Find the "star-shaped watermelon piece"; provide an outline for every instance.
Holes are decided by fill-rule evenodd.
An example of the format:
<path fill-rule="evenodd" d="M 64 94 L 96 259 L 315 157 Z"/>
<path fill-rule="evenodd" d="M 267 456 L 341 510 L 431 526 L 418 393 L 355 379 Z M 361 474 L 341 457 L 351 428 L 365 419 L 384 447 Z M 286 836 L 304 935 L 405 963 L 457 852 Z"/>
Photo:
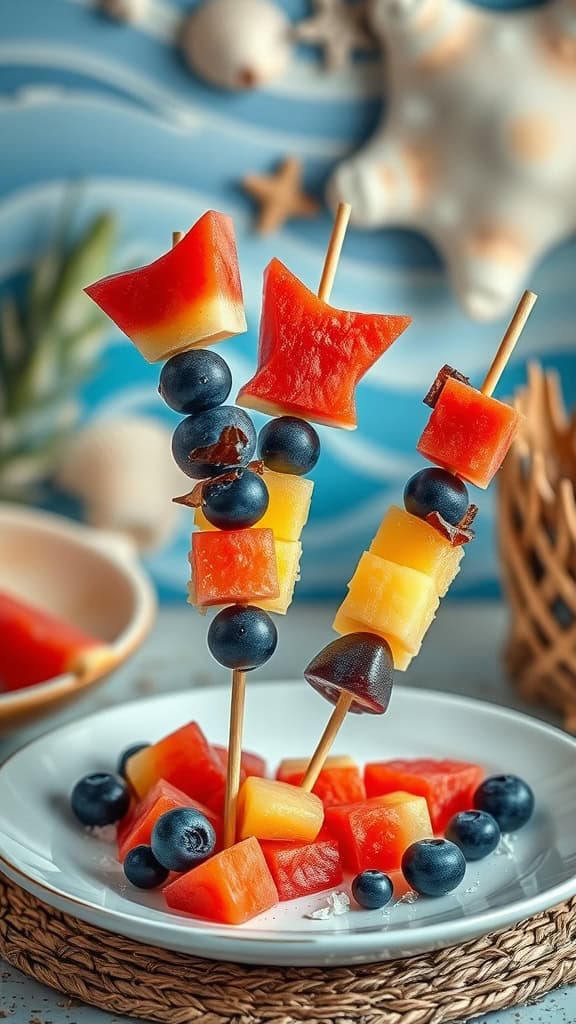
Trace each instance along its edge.
<path fill-rule="evenodd" d="M 257 372 L 242 388 L 237 399 L 238 404 L 275 416 L 289 414 L 326 425 L 348 429 L 356 429 L 355 388 L 367 371 L 411 323 L 409 316 L 371 314 L 341 310 L 321 300 L 278 260 L 274 258 L 265 270 Z"/>

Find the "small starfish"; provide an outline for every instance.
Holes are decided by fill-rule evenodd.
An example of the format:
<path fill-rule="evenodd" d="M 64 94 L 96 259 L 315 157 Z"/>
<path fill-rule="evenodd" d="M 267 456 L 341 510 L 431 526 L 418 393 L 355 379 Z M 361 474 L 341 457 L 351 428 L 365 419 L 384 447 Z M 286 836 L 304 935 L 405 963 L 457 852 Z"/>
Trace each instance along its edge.
<path fill-rule="evenodd" d="M 302 164 L 297 158 L 289 156 L 284 160 L 275 173 L 266 175 L 262 174 L 249 174 L 243 180 L 243 187 L 260 205 L 260 210 L 256 225 L 257 231 L 261 234 L 270 234 L 277 230 L 292 218 L 308 218 L 316 216 L 320 210 L 320 203 L 305 193 L 301 186 Z"/>
<path fill-rule="evenodd" d="M 315 12 L 312 16 L 297 23 L 294 30 L 295 38 L 301 42 L 320 47 L 323 52 L 325 66 L 330 70 L 338 70 L 348 63 L 353 52 L 372 52 L 375 48 L 374 39 L 368 28 L 368 4 L 365 0 L 351 5 L 339 0 L 312 0 Z"/>

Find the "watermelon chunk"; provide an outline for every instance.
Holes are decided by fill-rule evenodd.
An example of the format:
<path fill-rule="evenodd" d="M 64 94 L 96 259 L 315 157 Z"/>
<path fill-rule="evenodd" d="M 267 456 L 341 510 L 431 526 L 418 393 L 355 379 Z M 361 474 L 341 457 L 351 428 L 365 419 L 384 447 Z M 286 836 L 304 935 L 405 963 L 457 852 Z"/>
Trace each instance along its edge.
<path fill-rule="evenodd" d="M 0 690 L 11 691 L 35 685 L 69 672 L 80 674 L 84 671 L 87 652 L 105 648 L 102 643 L 79 628 L 19 598 L 0 592 Z"/>
<path fill-rule="evenodd" d="M 286 901 L 315 893 L 340 885 L 343 876 L 338 844 L 334 839 L 328 838 L 318 839 L 312 843 L 263 841 L 261 845 L 263 853 L 277 889 L 280 901 Z"/>
<path fill-rule="evenodd" d="M 167 904 L 172 909 L 215 922 L 239 925 L 276 905 L 278 901 L 278 892 L 257 839 L 249 838 L 221 852 L 178 878 L 162 890 Z"/>
<path fill-rule="evenodd" d="M 444 385 L 416 448 L 428 460 L 457 474 L 465 480 L 481 488 L 487 488 L 495 474 L 502 464 L 515 436 L 519 420 L 519 412 L 505 403 L 499 401 L 450 376 Z"/>
<path fill-rule="evenodd" d="M 367 798 L 363 779 L 360 769 L 350 756 L 329 756 L 313 788 L 312 792 L 319 796 L 325 807 L 358 802 Z M 304 776 L 308 763 L 308 759 L 285 759 L 280 763 L 276 775 L 277 779 L 295 786 L 299 786 Z"/>
<path fill-rule="evenodd" d="M 265 760 L 259 755 L 253 752 L 243 750 L 241 756 L 241 769 L 245 778 L 251 776 L 265 778 L 267 775 L 267 765 Z M 214 745 L 213 748 L 221 758 L 225 768 L 227 767 L 228 755 L 228 751 L 226 747 Z"/>
<path fill-rule="evenodd" d="M 191 722 L 150 746 L 140 751 L 128 760 L 126 767 L 127 778 L 137 795 L 142 799 L 161 778 L 220 815 L 222 811 L 222 803 L 226 780 L 226 773 L 221 758 L 209 743 L 197 723 Z"/>
<path fill-rule="evenodd" d="M 93 300 L 135 344 L 146 360 L 155 362 L 197 346 L 206 346 L 247 330 L 233 223 L 231 218 L 215 211 L 209 211 L 202 216 L 177 245 L 149 265 L 101 279 L 85 289 Z"/>
<path fill-rule="evenodd" d="M 221 845 L 223 826 L 222 818 L 213 811 L 169 783 L 162 778 L 118 825 L 118 851 L 119 859 L 122 863 L 129 850 L 141 844 L 149 845 L 153 828 L 159 817 L 168 811 L 176 808 L 189 807 L 197 809 L 208 819 L 215 829 L 217 840 L 216 850 Z"/>
<path fill-rule="evenodd" d="M 192 575 L 189 602 L 201 608 L 234 603 L 250 603 L 254 600 L 279 597 L 279 587 L 274 537 L 271 529 L 243 529 L 239 530 L 197 532 L 192 535 L 192 546 L 190 557 Z"/>
<path fill-rule="evenodd" d="M 326 808 L 325 826 L 338 842 L 343 866 L 354 874 L 371 868 L 386 871 L 399 869 L 404 851 L 415 841 L 432 837 L 432 829 L 426 801 L 422 798 L 404 792 L 398 792 L 353 804 Z"/>
<path fill-rule="evenodd" d="M 473 793 L 484 777 L 484 769 L 479 765 L 460 761 L 427 759 L 399 760 L 369 763 L 365 767 L 364 777 L 368 797 L 374 797 L 402 790 L 426 798 L 433 827 L 436 833 L 443 832 L 451 817 L 458 812 L 469 809 L 473 806 Z"/>
<path fill-rule="evenodd" d="M 322 301 L 278 260 L 273 258 L 265 272 L 257 373 L 241 390 L 236 403 L 273 415 L 291 414 L 331 426 L 354 430 L 357 424 L 354 395 L 355 387 L 367 371 L 411 323 L 410 317 L 359 313 L 340 310 Z"/>

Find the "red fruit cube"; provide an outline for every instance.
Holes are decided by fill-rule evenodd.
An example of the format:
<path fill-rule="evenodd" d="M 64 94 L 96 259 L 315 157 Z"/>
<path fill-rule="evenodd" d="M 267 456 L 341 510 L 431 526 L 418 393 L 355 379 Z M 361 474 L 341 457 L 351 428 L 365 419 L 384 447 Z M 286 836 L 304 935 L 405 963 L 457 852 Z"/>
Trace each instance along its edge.
<path fill-rule="evenodd" d="M 458 475 L 467 481 L 481 488 L 487 488 L 493 477 L 500 467 L 514 439 L 519 421 L 519 413 L 513 408 L 450 376 L 443 387 L 417 446 L 419 452 L 430 461 Z"/>
<path fill-rule="evenodd" d="M 168 906 L 172 909 L 215 922 L 239 925 L 276 905 L 278 901 L 278 892 L 258 841 L 252 837 L 221 852 L 175 880 L 162 891 Z"/>
<path fill-rule="evenodd" d="M 0 593 L 0 690 L 15 690 L 37 684 L 69 672 L 82 673 L 84 655 L 99 648 L 105 649 L 103 643 L 76 626 L 11 595 Z"/>
<path fill-rule="evenodd" d="M 216 849 L 221 844 L 223 828 L 222 818 L 216 813 L 166 781 L 162 779 L 153 787 L 140 803 L 135 806 L 128 816 L 119 823 L 118 830 L 118 847 L 119 859 L 122 863 L 127 853 L 136 846 L 143 844 L 149 845 L 153 828 L 159 818 L 166 812 L 175 808 L 192 807 L 199 811 L 208 819 L 215 829 L 217 840 Z"/>
<path fill-rule="evenodd" d="M 480 765 L 450 760 L 416 759 L 369 763 L 365 767 L 365 783 L 368 796 L 375 797 L 401 790 L 425 797 L 435 833 L 443 832 L 453 814 L 472 808 L 474 792 L 484 777 L 484 771 Z"/>
<path fill-rule="evenodd" d="M 312 792 L 319 796 L 325 807 L 362 801 L 367 797 L 361 771 L 352 758 L 345 756 L 330 756 L 326 760 L 323 768 L 313 788 Z M 279 766 L 276 775 L 277 780 L 297 786 L 302 782 L 308 763 L 308 759 L 284 759 Z"/>
<path fill-rule="evenodd" d="M 316 893 L 340 884 L 343 877 L 338 845 L 334 838 L 322 838 L 310 843 L 296 842 L 262 841 L 261 845 L 265 858 L 277 888 L 280 901 L 285 901 Z"/>
<path fill-rule="evenodd" d="M 243 750 L 241 756 L 241 767 L 244 778 L 251 776 L 265 778 L 267 775 L 267 765 L 265 760 L 259 755 L 253 752 Z M 214 745 L 213 749 L 217 752 L 222 759 L 223 765 L 227 768 L 228 754 L 227 748 L 222 746 Z"/>
<path fill-rule="evenodd" d="M 225 787 L 226 773 L 221 758 L 209 743 L 197 723 L 191 722 L 150 746 L 138 752 L 129 759 L 126 766 L 126 775 L 137 795 L 142 799 L 159 780 L 163 779 L 216 812 L 221 813 L 221 798 Z"/>
<path fill-rule="evenodd" d="M 364 870 L 373 869 L 387 871 L 400 868 L 403 852 L 413 843 L 433 836 L 426 800 L 402 791 L 358 803 L 327 808 L 325 819 L 325 824 L 330 833 L 337 839 L 344 868 L 355 874 Z"/>
<path fill-rule="evenodd" d="M 272 529 L 255 529 L 197 532 L 192 535 L 192 549 L 190 555 L 192 574 L 190 589 L 190 603 L 202 608 L 235 603 L 248 603 L 258 600 L 279 597 L 279 587 L 275 545 Z"/>
<path fill-rule="evenodd" d="M 176 245 L 149 265 L 109 276 L 87 287 L 86 292 L 134 343 L 147 360 L 153 362 L 200 345 L 205 346 L 246 330 L 246 324 L 233 223 L 230 217 L 215 211 L 207 211 Z"/>

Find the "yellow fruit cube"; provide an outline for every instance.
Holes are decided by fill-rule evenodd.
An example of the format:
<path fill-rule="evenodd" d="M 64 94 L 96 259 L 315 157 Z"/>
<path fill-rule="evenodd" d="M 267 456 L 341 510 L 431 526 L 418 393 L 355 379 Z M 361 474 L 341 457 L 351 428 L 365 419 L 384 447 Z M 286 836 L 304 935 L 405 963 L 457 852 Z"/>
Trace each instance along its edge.
<path fill-rule="evenodd" d="M 302 544 L 298 541 L 291 541 L 275 540 L 278 582 L 280 590 L 278 597 L 251 602 L 264 610 L 285 615 L 292 601 L 295 586 L 300 577 L 300 560 L 302 552 Z"/>
<path fill-rule="evenodd" d="M 238 836 L 240 840 L 254 836 L 258 839 L 288 841 L 301 840 L 311 842 L 316 838 L 322 826 L 324 818 L 324 807 L 319 797 L 298 787 L 274 780 L 254 777 L 248 777 L 241 787 L 238 799 Z"/>
<path fill-rule="evenodd" d="M 394 667 L 397 671 L 406 671 L 411 663 L 412 659 L 418 651 L 411 653 L 394 637 L 376 630 L 361 622 L 347 616 L 343 610 L 346 599 L 338 610 L 332 625 L 333 630 L 341 635 L 360 632 L 368 632 L 376 634 L 387 642 L 392 652 Z"/>
<path fill-rule="evenodd" d="M 396 639 L 411 655 L 418 651 L 424 635 L 434 618 L 439 602 L 434 583 L 430 577 L 418 571 L 381 558 L 370 552 L 363 552 L 349 587 L 349 592 L 341 606 L 342 612 L 348 617 L 365 624 L 366 628 Z"/>
<path fill-rule="evenodd" d="M 432 577 L 439 597 L 443 597 L 460 569 L 460 563 L 464 553 L 463 547 L 453 547 L 437 530 L 424 520 L 417 517 L 396 506 L 392 506 L 386 514 L 370 547 L 372 553 L 382 558 L 413 569 Z"/>
<path fill-rule="evenodd" d="M 265 470 L 264 478 L 269 494 L 269 505 L 266 513 L 256 525 L 260 528 L 271 528 L 277 540 L 290 541 L 299 541 L 303 528 L 307 521 L 310 509 L 314 484 L 312 480 L 302 477 Z M 195 510 L 194 523 L 200 530 L 211 530 L 216 529 L 208 521 L 200 508 Z"/>

